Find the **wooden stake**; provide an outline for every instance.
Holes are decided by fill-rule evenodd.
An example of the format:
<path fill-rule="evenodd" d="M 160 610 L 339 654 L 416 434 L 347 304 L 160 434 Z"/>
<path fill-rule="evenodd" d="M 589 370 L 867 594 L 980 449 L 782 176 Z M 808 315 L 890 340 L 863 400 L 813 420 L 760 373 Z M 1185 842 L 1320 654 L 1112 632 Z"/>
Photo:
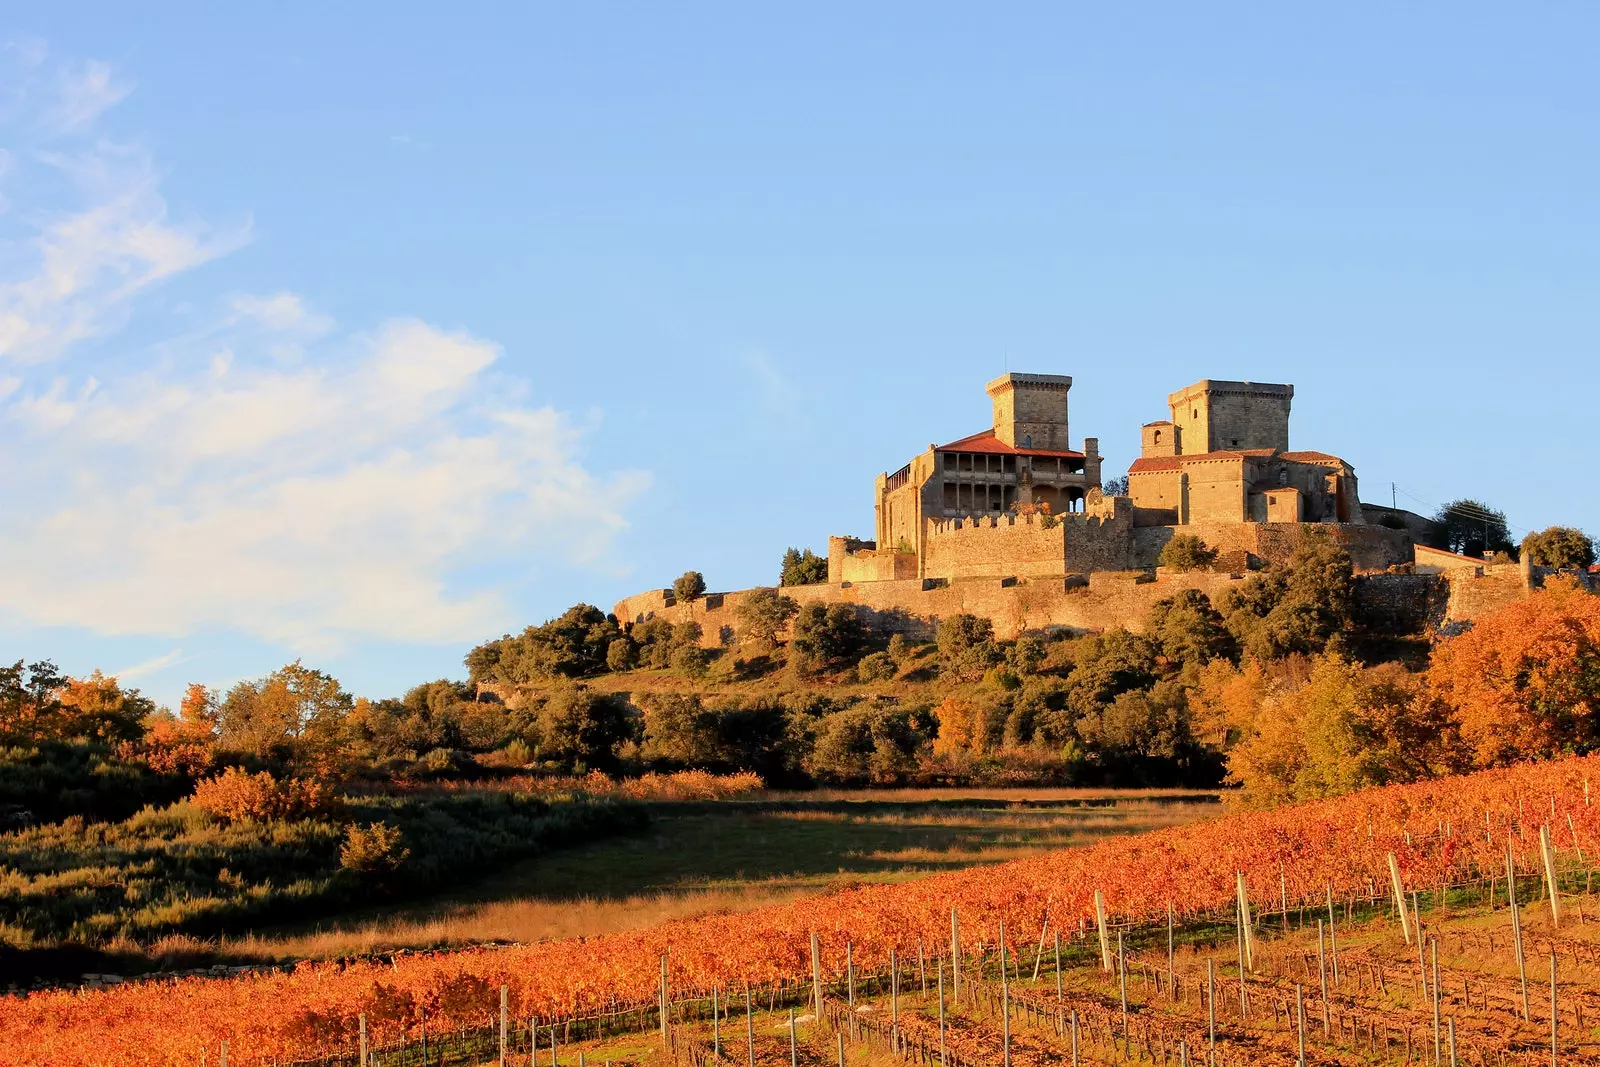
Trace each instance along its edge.
<path fill-rule="evenodd" d="M 1318 924 L 1318 968 L 1321 993 L 1324 1037 L 1330 1036 L 1331 1030 L 1329 1012 L 1327 981 L 1327 974 L 1324 950 L 1324 925 L 1319 917 Z"/>
<path fill-rule="evenodd" d="M 1176 1000 L 1175 968 L 1174 917 L 1173 904 L 1169 901 L 1167 906 L 1168 973 L 1167 971 L 1168 993 L 1170 999 Z"/>
<path fill-rule="evenodd" d="M 1254 934 L 1245 879 L 1242 871 L 1236 871 L 1236 879 L 1239 916 L 1244 964 L 1249 970 L 1254 971 Z"/>
<path fill-rule="evenodd" d="M 789 1008 L 789 1036 L 791 1067 L 798 1067 L 797 1035 L 796 1028 L 795 1009 Z"/>
<path fill-rule="evenodd" d="M 753 1001 L 751 991 L 747 983 L 746 1001 L 747 1043 L 748 1067 L 755 1067 L 755 1057 L 753 1019 Z"/>
<path fill-rule="evenodd" d="M 1449 1067 L 1458 1067 L 1454 1020 L 1452 1016 L 1447 1022 L 1449 1049 Z"/>
<path fill-rule="evenodd" d="M 898 1028 L 898 979 L 899 975 L 896 949 L 891 945 L 890 954 L 891 986 L 891 1025 Z"/>
<path fill-rule="evenodd" d="M 1112 968 L 1112 963 L 1106 919 L 1103 892 L 1097 888 L 1094 894 L 1094 900 L 1101 952 L 1103 971 L 1110 972 Z"/>
<path fill-rule="evenodd" d="M 918 942 L 918 968 L 921 997 L 924 1003 L 927 997 L 928 988 L 926 979 L 924 947 L 922 939 L 919 935 Z"/>
<path fill-rule="evenodd" d="M 1387 856 L 1395 902 L 1399 914 L 1406 945 L 1412 944 L 1407 902 L 1405 898 L 1396 856 L 1393 852 L 1389 852 Z"/>
<path fill-rule="evenodd" d="M 368 1067 L 370 1061 L 368 1045 L 368 1032 L 366 1015 L 363 1013 L 358 1016 L 360 1067 Z"/>
<path fill-rule="evenodd" d="M 668 976 L 668 963 L 667 956 L 664 952 L 661 957 L 660 1000 L 659 1006 L 660 1014 L 660 1030 L 664 1049 L 669 1048 L 669 1025 Z M 813 949 L 815 949 L 815 936 L 813 932 Z M 554 1030 L 552 1026 L 552 1040 L 554 1040 Z"/>
<path fill-rule="evenodd" d="M 847 953 L 847 1003 L 853 1013 L 855 1004 L 854 991 L 853 950 L 852 942 L 847 939 L 846 947 Z"/>
<path fill-rule="evenodd" d="M 1071 1012 L 1071 1067 L 1079 1067 L 1079 1025 L 1078 1012 L 1075 1007 Z"/>
<path fill-rule="evenodd" d="M 717 1059 L 721 1059 L 720 1025 L 721 1013 L 720 1015 L 719 987 L 714 984 L 712 992 L 714 1055 Z"/>
<path fill-rule="evenodd" d="M 1048 915 L 1041 929 L 1040 938 L 1036 949 L 1035 964 L 1031 980 L 1036 982 L 1038 978 L 1047 934 L 1051 927 Z"/>
<path fill-rule="evenodd" d="M 1435 1061 L 1436 1067 L 1442 1063 L 1442 1040 L 1440 1014 L 1440 993 L 1437 956 L 1438 940 L 1436 935 L 1430 941 L 1432 972 L 1432 1009 Z"/>
<path fill-rule="evenodd" d="M 952 994 L 959 1002 L 960 990 L 960 964 L 961 960 L 959 930 L 957 914 L 957 908 L 951 907 L 951 947 L 952 969 Z"/>
<path fill-rule="evenodd" d="M 1295 984 L 1295 998 L 1298 1054 L 1297 1059 L 1297 1067 L 1306 1067 L 1305 1044 L 1305 1028 L 1302 986 Z"/>
<path fill-rule="evenodd" d="M 998 941 L 1002 1000 L 1003 1032 L 1002 1036 L 1003 1054 L 1003 1067 L 1011 1067 L 1010 1041 L 1011 1033 L 1011 1022 L 1009 1004 L 1009 986 L 1006 965 L 1006 943 L 1004 922 L 1002 918 L 999 922 L 999 943 Z"/>
<path fill-rule="evenodd" d="M 1214 1053 L 1216 1037 L 1215 984 L 1214 960 L 1207 959 L 1207 1003 L 1208 1025 L 1208 1049 Z"/>
<path fill-rule="evenodd" d="M 1558 928 L 1560 916 L 1560 901 L 1553 852 L 1548 824 L 1540 827 L 1540 846 L 1550 903 L 1553 929 Z"/>
<path fill-rule="evenodd" d="M 1530 1021 L 1527 991 L 1527 984 L 1524 949 L 1520 925 L 1520 907 L 1517 899 L 1514 860 L 1512 848 L 1508 843 L 1507 852 L 1508 893 L 1514 940 L 1515 954 L 1519 975 L 1521 1008 L 1524 1021 Z"/>
<path fill-rule="evenodd" d="M 1550 971 L 1550 993 L 1551 1015 L 1550 1027 L 1551 1043 L 1551 1067 L 1557 1067 L 1558 1045 L 1558 1019 L 1557 976 L 1557 962 L 1555 952 L 1552 948 L 1549 959 Z"/>
<path fill-rule="evenodd" d="M 508 987 L 505 983 L 501 985 L 500 992 L 498 1041 L 499 1047 L 499 1067 L 507 1067 L 508 1043 L 509 1032 L 508 1027 Z"/>
<path fill-rule="evenodd" d="M 942 960 L 936 961 L 937 967 L 938 1002 L 939 1016 L 939 1037 L 940 1063 L 941 1067 L 947 1067 L 946 1040 L 946 1019 L 943 968 Z"/>
<path fill-rule="evenodd" d="M 1063 996 L 1063 980 L 1061 958 L 1061 943 L 1059 930 L 1056 930 L 1054 938 L 1055 972 L 1055 977 L 1058 1006 Z"/>
<path fill-rule="evenodd" d="M 1328 926 L 1332 972 L 1335 986 L 1339 983 L 1340 973 L 1335 929 L 1336 927 L 1334 905 L 1331 885 L 1331 881 L 1327 887 L 1327 903 L 1329 915 Z"/>
<path fill-rule="evenodd" d="M 1126 970 L 1122 932 L 1119 928 L 1117 936 L 1117 967 L 1119 983 L 1123 1035 L 1126 1039 L 1128 1032 L 1128 1018 Z"/>
<path fill-rule="evenodd" d="M 823 1014 L 823 995 L 820 977 L 820 944 L 817 932 L 812 929 L 810 940 L 814 1011 L 816 1019 L 820 1024 Z"/>

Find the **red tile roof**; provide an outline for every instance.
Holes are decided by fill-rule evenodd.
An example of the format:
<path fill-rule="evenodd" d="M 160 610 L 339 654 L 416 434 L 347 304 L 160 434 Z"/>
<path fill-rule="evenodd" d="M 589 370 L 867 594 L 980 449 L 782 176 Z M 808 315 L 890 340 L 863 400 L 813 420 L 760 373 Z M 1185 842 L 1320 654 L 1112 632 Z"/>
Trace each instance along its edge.
<path fill-rule="evenodd" d="M 1188 462 L 1214 461 L 1251 458 L 1267 458 L 1279 453 L 1272 449 L 1228 449 L 1205 453 L 1174 456 L 1144 457 L 1134 460 L 1130 467 L 1130 473 L 1173 470 L 1179 469 Z M 1340 458 L 1320 451 L 1294 451 L 1281 453 L 1281 457 L 1290 461 L 1320 464 L 1343 463 Z"/>
<path fill-rule="evenodd" d="M 998 439 L 991 429 L 958 440 L 942 446 L 938 446 L 937 451 L 951 451 L 996 454 L 1068 458 L 1084 458 L 1083 452 L 1019 448 L 1008 445 Z"/>

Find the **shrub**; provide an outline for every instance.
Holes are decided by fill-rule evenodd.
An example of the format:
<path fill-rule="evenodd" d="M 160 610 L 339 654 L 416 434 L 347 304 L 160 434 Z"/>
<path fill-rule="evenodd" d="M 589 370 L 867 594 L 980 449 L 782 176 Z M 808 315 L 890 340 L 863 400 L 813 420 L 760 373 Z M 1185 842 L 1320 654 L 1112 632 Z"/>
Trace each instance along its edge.
<path fill-rule="evenodd" d="M 697 571 L 689 570 L 675 580 L 672 587 L 676 601 L 680 603 L 686 603 L 704 595 L 707 587 L 703 575 Z"/>
<path fill-rule="evenodd" d="M 937 633 L 937 642 L 943 669 L 959 677 L 979 677 L 989 668 L 1001 662 L 1003 654 L 994 640 L 992 623 L 988 619 L 969 614 L 957 614 L 940 621 Z"/>
<path fill-rule="evenodd" d="M 1580 530 L 1570 527 L 1553 526 L 1541 531 L 1530 533 L 1522 541 L 1522 550 L 1534 565 L 1563 569 L 1585 568 L 1595 563 L 1594 542 Z"/>
<path fill-rule="evenodd" d="M 266 771 L 250 774 L 237 767 L 228 767 L 222 774 L 203 780 L 197 784 L 191 799 L 195 806 L 224 822 L 287 820 L 305 818 L 326 812 L 331 806 L 331 791 L 321 783 L 299 778 L 279 781 Z"/>
<path fill-rule="evenodd" d="M 1158 558 L 1158 562 L 1161 566 L 1177 571 L 1190 571 L 1207 569 L 1213 565 L 1218 557 L 1218 550 L 1207 546 L 1203 540 L 1196 536 L 1184 534 L 1178 534 L 1164 546 Z"/>
<path fill-rule="evenodd" d="M 897 667 L 895 662 L 887 652 L 876 652 L 863 657 L 857 666 L 858 679 L 864 683 L 893 680 L 897 673 Z"/>
<path fill-rule="evenodd" d="M 916 646 L 902 633 L 895 633 L 889 639 L 887 646 L 887 654 L 898 664 L 902 664 L 908 661 L 915 653 Z"/>
<path fill-rule="evenodd" d="M 771 589 L 756 589 L 739 601 L 734 613 L 744 637 L 759 642 L 769 644 L 775 641 L 779 633 L 799 610 L 798 604 L 791 598 Z"/>
<path fill-rule="evenodd" d="M 671 654 L 670 663 L 672 668 L 689 679 L 699 679 L 704 677 L 708 671 L 711 661 L 711 651 L 694 645 L 682 645 Z"/>
<path fill-rule="evenodd" d="M 520 767 L 525 766 L 533 760 L 533 750 L 523 739 L 517 738 L 508 743 L 502 751 L 508 765 Z"/>
<path fill-rule="evenodd" d="M 607 647 L 606 658 L 606 668 L 614 673 L 633 669 L 638 664 L 638 648 L 630 638 L 624 636 L 613 639 Z"/>
<path fill-rule="evenodd" d="M 848 604 L 810 604 L 800 609 L 793 622 L 791 648 L 814 660 L 821 667 L 832 667 L 844 662 L 852 662 L 859 656 L 866 634 L 853 606 Z"/>
<path fill-rule="evenodd" d="M 361 874 L 389 872 L 397 870 L 409 855 L 409 850 L 401 846 L 402 836 L 400 829 L 377 821 L 364 827 L 354 823 L 347 827 L 344 841 L 340 849 L 340 867 Z"/>

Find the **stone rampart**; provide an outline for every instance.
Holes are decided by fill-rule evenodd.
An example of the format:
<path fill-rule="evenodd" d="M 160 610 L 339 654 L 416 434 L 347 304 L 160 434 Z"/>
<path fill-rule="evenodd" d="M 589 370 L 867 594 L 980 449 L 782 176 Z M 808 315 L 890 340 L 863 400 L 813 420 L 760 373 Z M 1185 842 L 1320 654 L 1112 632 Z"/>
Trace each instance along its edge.
<path fill-rule="evenodd" d="M 1412 560 L 1412 542 L 1408 532 L 1373 526 L 1326 523 L 1279 523 L 1221 522 L 1217 523 L 1192 523 L 1181 526 L 1140 527 L 1134 530 L 1129 567 L 1155 567 L 1161 549 L 1177 534 L 1195 536 L 1227 557 L 1242 553 L 1263 563 L 1286 562 L 1315 530 L 1333 537 L 1350 553 L 1356 571 L 1381 571 Z"/>

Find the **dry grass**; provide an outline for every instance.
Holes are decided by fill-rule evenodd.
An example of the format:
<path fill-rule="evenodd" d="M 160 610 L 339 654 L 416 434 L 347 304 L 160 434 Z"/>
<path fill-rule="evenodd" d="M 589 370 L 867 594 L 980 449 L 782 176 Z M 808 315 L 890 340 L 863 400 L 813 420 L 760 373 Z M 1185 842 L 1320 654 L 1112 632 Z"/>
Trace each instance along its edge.
<path fill-rule="evenodd" d="M 595 842 L 488 874 L 441 900 L 351 915 L 312 927 L 291 927 L 227 939 L 215 947 L 227 957 L 255 960 L 337 957 L 383 951 L 601 935 L 709 913 L 742 911 L 852 884 L 899 881 L 1096 841 L 1105 837 L 1186 823 L 1217 811 L 1216 804 L 1172 803 L 1170 794 L 1119 792 L 1111 804 L 1082 805 L 1086 799 L 1105 799 L 1106 793 L 998 791 L 907 790 L 884 793 L 824 792 L 675 808 L 641 834 Z"/>

